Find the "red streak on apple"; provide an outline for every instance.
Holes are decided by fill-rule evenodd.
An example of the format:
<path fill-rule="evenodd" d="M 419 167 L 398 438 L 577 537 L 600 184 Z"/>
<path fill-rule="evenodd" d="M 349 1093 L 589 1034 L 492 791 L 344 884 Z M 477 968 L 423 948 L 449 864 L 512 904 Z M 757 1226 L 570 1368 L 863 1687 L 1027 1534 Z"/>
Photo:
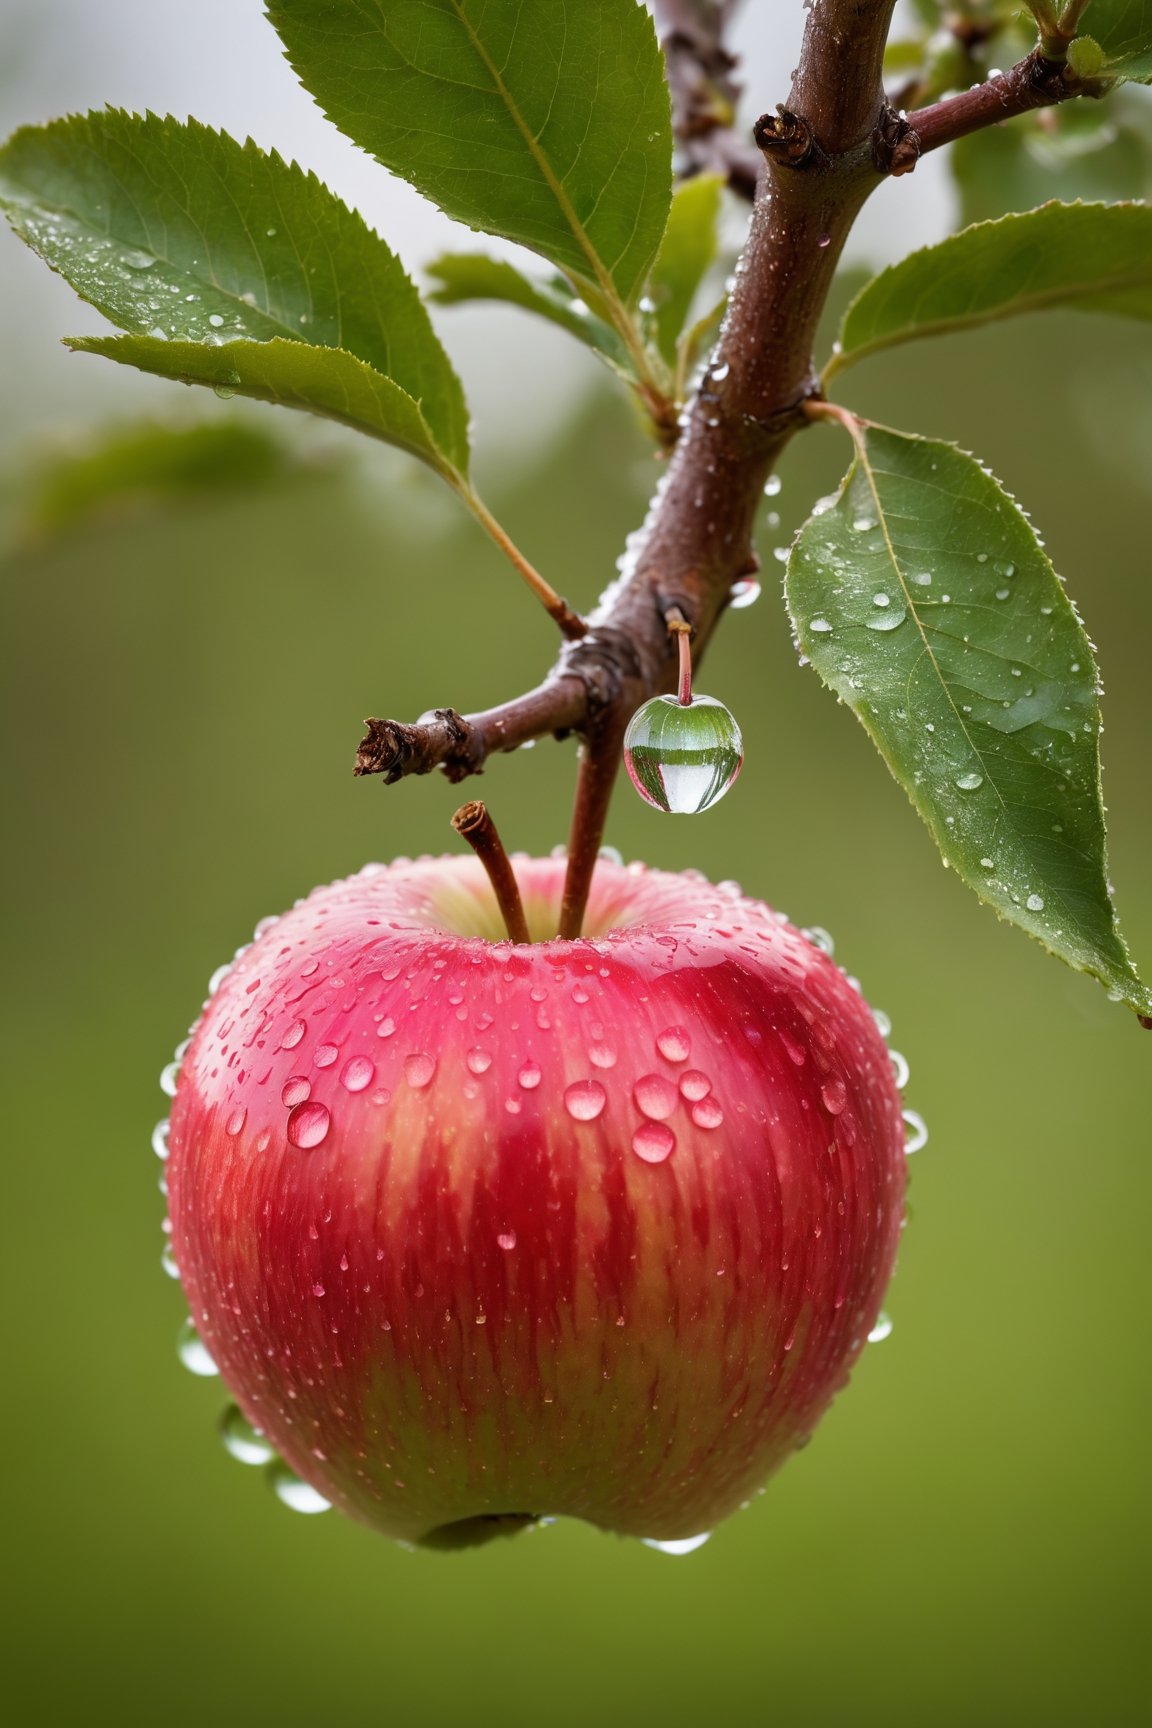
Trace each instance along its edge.
<path fill-rule="evenodd" d="M 583 940 L 501 941 L 494 897 L 476 860 L 450 857 L 373 869 L 310 895 L 239 956 L 209 1004 L 183 1063 L 172 1113 L 168 1170 L 174 1251 L 195 1323 L 244 1412 L 302 1478 L 354 1517 L 404 1541 L 469 1539 L 520 1515 L 568 1514 L 624 1534 L 663 1539 L 692 1537 L 732 1511 L 811 1433 L 874 1325 L 895 1258 L 905 1193 L 904 1124 L 888 1051 L 867 1005 L 832 960 L 764 905 L 690 876 L 599 863 Z M 563 861 L 515 861 L 533 934 L 555 929 Z"/>

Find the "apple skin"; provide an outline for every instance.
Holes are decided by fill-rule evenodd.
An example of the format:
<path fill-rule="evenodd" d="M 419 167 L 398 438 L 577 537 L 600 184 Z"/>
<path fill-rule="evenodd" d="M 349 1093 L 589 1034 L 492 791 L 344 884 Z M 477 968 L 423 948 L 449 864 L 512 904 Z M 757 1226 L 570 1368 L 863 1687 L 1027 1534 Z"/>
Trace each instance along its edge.
<path fill-rule="evenodd" d="M 583 940 L 502 941 L 494 899 L 478 861 L 454 857 L 377 866 L 310 895 L 243 950 L 210 1000 L 182 1063 L 171 1118 L 168 1176 L 174 1254 L 196 1325 L 242 1410 L 298 1475 L 347 1513 L 395 1539 L 448 1547 L 559 1513 L 623 1534 L 665 1540 L 697 1535 L 731 1512 L 805 1440 L 847 1375 L 876 1317 L 896 1256 L 905 1192 L 905 1132 L 889 1052 L 865 1001 L 829 957 L 767 907 L 698 876 L 598 863 Z M 564 861 L 515 861 L 533 934 L 554 929 Z"/>

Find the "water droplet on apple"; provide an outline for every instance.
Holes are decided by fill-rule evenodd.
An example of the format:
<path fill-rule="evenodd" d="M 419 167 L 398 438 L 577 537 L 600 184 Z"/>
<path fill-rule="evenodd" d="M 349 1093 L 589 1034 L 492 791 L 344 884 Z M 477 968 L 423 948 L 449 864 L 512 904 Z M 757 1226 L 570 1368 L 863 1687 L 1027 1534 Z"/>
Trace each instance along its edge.
<path fill-rule="evenodd" d="M 192 1322 L 189 1318 L 181 1326 L 177 1339 L 177 1354 L 184 1367 L 199 1377 L 214 1377 L 219 1371 L 215 1362 Z"/>
<path fill-rule="evenodd" d="M 614 1045 L 604 1040 L 597 1040 L 588 1047 L 588 1057 L 593 1066 L 606 1070 L 615 1066 L 617 1059 L 617 1053 Z"/>
<path fill-rule="evenodd" d="M 305 1034 L 307 1022 L 303 1019 L 298 1019 L 287 1028 L 282 1037 L 280 1048 L 285 1049 L 292 1049 L 299 1045 Z"/>
<path fill-rule="evenodd" d="M 678 1102 L 676 1087 L 657 1074 L 648 1074 L 638 1079 L 633 1088 L 634 1101 L 642 1114 L 653 1120 L 665 1120 L 673 1114 Z"/>
<path fill-rule="evenodd" d="M 344 1066 L 340 1075 L 340 1081 L 347 1092 L 355 1094 L 366 1090 L 374 1081 L 376 1072 L 374 1063 L 367 1057 L 362 1055 L 354 1055 Z"/>
<path fill-rule="evenodd" d="M 225 1125 L 225 1133 L 232 1138 L 237 1137 L 243 1130 L 247 1117 L 247 1108 L 239 1105 L 229 1116 Z"/>
<path fill-rule="evenodd" d="M 382 1039 L 387 1038 L 393 1035 L 396 1028 L 394 1019 L 387 1015 L 380 1023 L 377 1028 L 376 1036 Z"/>
<path fill-rule="evenodd" d="M 540 1085 L 542 1074 L 540 1067 L 533 1061 L 528 1061 L 521 1068 L 517 1077 L 518 1085 L 524 1090 L 533 1090 Z"/>
<path fill-rule="evenodd" d="M 180 1070 L 180 1061 L 172 1061 L 162 1069 L 159 1082 L 162 1091 L 169 1097 L 175 1096 Z"/>
<path fill-rule="evenodd" d="M 277 1455 L 262 1433 L 249 1422 L 237 1405 L 229 1403 L 222 1413 L 219 1424 L 220 1437 L 225 1448 L 234 1459 L 246 1465 L 260 1466 L 270 1463 Z"/>
<path fill-rule="evenodd" d="M 151 1140 L 152 1149 L 157 1157 L 162 1161 L 166 1161 L 169 1155 L 169 1137 L 170 1127 L 169 1120 L 165 1118 L 157 1124 L 152 1133 Z"/>
<path fill-rule="evenodd" d="M 287 1138 L 292 1145 L 302 1150 L 310 1150 L 320 1145 L 328 1135 L 331 1119 L 329 1110 L 321 1103 L 314 1101 L 306 1101 L 298 1104 L 291 1110 L 287 1125 Z"/>
<path fill-rule="evenodd" d="M 466 1065 L 471 1073 L 478 1076 L 483 1075 L 491 1067 L 493 1058 L 490 1052 L 480 1047 L 476 1047 L 468 1051 L 466 1058 Z"/>
<path fill-rule="evenodd" d="M 284 1505 L 296 1512 L 309 1515 L 321 1513 L 331 1509 L 331 1503 L 308 1484 L 303 1481 L 284 1465 L 276 1465 L 269 1471 L 269 1480 L 274 1492 Z"/>
<path fill-rule="evenodd" d="M 424 1089 L 432 1082 L 436 1069 L 436 1058 L 424 1052 L 417 1052 L 406 1056 L 404 1063 L 404 1071 L 406 1080 L 409 1086 L 416 1090 Z"/>
<path fill-rule="evenodd" d="M 281 1089 L 281 1102 L 286 1108 L 291 1109 L 309 1099 L 311 1094 L 311 1083 L 307 1077 L 300 1075 L 290 1076 Z"/>
<path fill-rule="evenodd" d="M 648 1539 L 641 1539 L 642 1545 L 664 1554 L 677 1557 L 686 1555 L 697 1550 L 710 1540 L 711 1532 L 688 1538 L 668 1540 Z"/>
<path fill-rule="evenodd" d="M 839 1079 L 834 1078 L 824 1085 L 821 1092 L 821 1097 L 824 1105 L 830 1114 L 835 1115 L 841 1114 L 847 1105 L 847 1090 L 843 1082 Z"/>
<path fill-rule="evenodd" d="M 889 1053 L 894 1073 L 896 1088 L 902 1091 L 907 1084 L 910 1076 L 910 1071 L 907 1059 L 898 1051 L 891 1049 Z"/>
<path fill-rule="evenodd" d="M 928 1141 L 928 1129 L 921 1115 L 913 1110 L 904 1110 L 902 1114 L 906 1132 L 905 1151 L 907 1155 L 912 1155 L 922 1149 Z"/>
<path fill-rule="evenodd" d="M 179 1272 L 171 1240 L 166 1240 L 161 1253 L 161 1266 L 166 1275 L 175 1280 L 179 1278 Z"/>
<path fill-rule="evenodd" d="M 632 1138 L 632 1149 L 644 1162 L 656 1164 L 666 1161 L 675 1149 L 675 1135 L 665 1123 L 654 1121 L 647 1121 L 636 1130 Z"/>
<path fill-rule="evenodd" d="M 564 1105 L 570 1116 L 576 1121 L 589 1122 L 599 1117 L 605 1107 L 607 1096 L 604 1087 L 594 1080 L 582 1080 L 567 1086 L 564 1095 Z"/>
<path fill-rule="evenodd" d="M 883 1341 L 889 1337 L 893 1330 L 893 1323 L 887 1312 L 881 1311 L 867 1337 L 868 1343 L 877 1343 Z"/>
<path fill-rule="evenodd" d="M 314 1066 L 324 1069 L 335 1064 L 339 1055 L 338 1047 L 334 1044 L 325 1042 L 317 1047 L 313 1057 Z"/>
<path fill-rule="evenodd" d="M 709 1095 L 692 1105 L 690 1113 L 694 1125 L 703 1129 L 714 1129 L 722 1125 L 724 1118 L 723 1111 L 718 1101 L 713 1096 Z"/>
<path fill-rule="evenodd" d="M 707 1096 L 712 1087 L 712 1083 L 707 1075 L 697 1070 L 688 1070 L 679 1079 L 679 1089 L 684 1098 L 691 1103 L 698 1102 Z"/>
<path fill-rule="evenodd" d="M 680 1063 L 686 1061 L 691 1053 L 691 1036 L 684 1026 L 676 1025 L 667 1028 L 657 1035 L 656 1044 L 659 1054 L 671 1063 Z"/>
<path fill-rule="evenodd" d="M 517 1237 L 515 1231 L 511 1231 L 502 1232 L 497 1235 L 497 1244 L 502 1251 L 509 1252 L 513 1251 L 517 1244 Z"/>
<path fill-rule="evenodd" d="M 697 695 L 688 706 L 681 705 L 675 696 L 657 696 L 641 706 L 628 725 L 624 747 L 625 766 L 635 788 L 647 803 L 667 813 L 694 814 L 707 809 L 725 794 L 738 776 L 744 758 L 740 730 L 727 708 L 713 698 Z"/>

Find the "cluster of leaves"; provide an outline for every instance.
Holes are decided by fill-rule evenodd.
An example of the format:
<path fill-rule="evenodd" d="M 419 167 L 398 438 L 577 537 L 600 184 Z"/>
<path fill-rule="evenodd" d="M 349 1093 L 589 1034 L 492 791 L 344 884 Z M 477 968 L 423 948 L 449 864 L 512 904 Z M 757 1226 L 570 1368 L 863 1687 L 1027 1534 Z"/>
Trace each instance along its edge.
<path fill-rule="evenodd" d="M 1149 1016 L 1152 997 L 1136 977 L 1117 930 L 1106 875 L 1098 758 L 1097 667 L 1081 624 L 1028 519 L 979 462 L 951 447 L 845 417 L 856 453 L 840 492 L 803 527 L 788 563 L 788 598 L 799 643 L 822 677 L 858 714 L 952 866 L 988 904 Z M 554 323 L 591 348 L 641 402 L 657 440 L 671 444 L 692 374 L 719 326 L 724 304 L 699 306 L 714 258 L 722 186 L 705 175 L 673 188 L 669 97 L 651 17 L 634 0 L 270 0 L 269 15 L 303 84 L 347 136 L 461 222 L 524 246 L 547 261 L 545 277 L 479 251 L 452 254 L 431 266 L 434 301 L 505 300 Z M 70 343 L 155 374 L 323 414 L 408 451 L 435 470 L 492 531 L 469 474 L 469 427 L 463 391 L 415 287 L 392 250 L 332 193 L 297 166 L 197 124 L 107 111 L 18 132 L 0 153 L 0 202 L 17 232 L 123 333 Z M 849 307 L 823 378 L 896 344 L 1053 305 L 1152 319 L 1152 212 L 1139 205 L 1054 204 L 975 225 L 881 273 Z M 1008 0 L 917 0 L 922 31 L 892 48 L 892 72 L 906 78 L 909 107 L 982 75 L 991 54 L 1035 45 L 1036 34 L 1087 8 L 1035 0 L 1027 36 Z M 1090 0 L 1094 69 L 1116 82 L 1152 78 L 1152 0 Z M 982 183 L 960 151 L 960 183 Z M 1033 202 L 1026 174 L 1012 184 Z"/>

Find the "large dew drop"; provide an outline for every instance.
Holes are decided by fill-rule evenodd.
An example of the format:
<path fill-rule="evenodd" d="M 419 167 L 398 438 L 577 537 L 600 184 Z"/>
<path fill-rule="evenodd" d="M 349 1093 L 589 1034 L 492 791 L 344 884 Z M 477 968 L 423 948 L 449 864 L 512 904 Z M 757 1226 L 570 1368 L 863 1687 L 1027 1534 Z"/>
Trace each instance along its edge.
<path fill-rule="evenodd" d="M 693 814 L 703 811 L 722 798 L 738 776 L 744 759 L 741 732 L 728 708 L 709 696 L 696 696 L 685 706 L 675 696 L 663 695 L 651 699 L 637 710 L 628 727 L 624 744 L 624 763 L 634 786 L 645 801 L 666 813 Z"/>

